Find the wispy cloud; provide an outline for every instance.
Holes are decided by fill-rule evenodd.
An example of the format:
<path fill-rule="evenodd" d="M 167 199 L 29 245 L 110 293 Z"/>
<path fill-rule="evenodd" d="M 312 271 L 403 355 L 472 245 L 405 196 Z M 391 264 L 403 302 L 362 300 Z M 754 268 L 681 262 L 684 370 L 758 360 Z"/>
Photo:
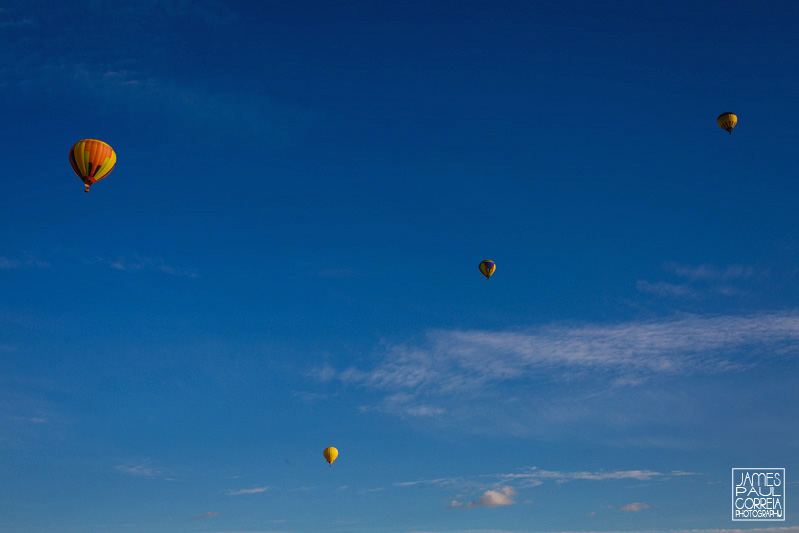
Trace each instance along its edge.
<path fill-rule="evenodd" d="M 424 403 L 419 403 L 414 395 L 403 393 L 396 393 L 386 397 L 377 405 L 363 405 L 358 407 L 361 412 L 367 412 L 371 411 L 382 412 L 397 415 L 403 417 L 436 417 L 446 414 L 446 409 L 436 406 Z"/>
<path fill-rule="evenodd" d="M 537 487 L 549 482 L 559 484 L 570 482 L 616 482 L 628 480 L 647 481 L 656 480 L 664 482 L 677 477 L 697 475 L 691 472 L 675 471 L 669 473 L 654 471 L 646 469 L 630 470 L 568 471 L 548 470 L 537 467 L 528 467 L 512 473 L 506 473 L 484 474 L 466 477 L 461 476 L 426 479 L 393 483 L 397 487 L 433 487 L 444 490 L 452 489 L 478 491 L 498 490 L 503 487 L 510 487 L 527 489 Z"/>
<path fill-rule="evenodd" d="M 487 490 L 477 499 L 467 503 L 463 503 L 457 499 L 451 501 L 450 507 L 463 507 L 467 508 L 486 507 L 495 507 L 512 505 L 516 503 L 514 499 L 517 493 L 514 487 L 506 486 L 493 490 Z"/>
<path fill-rule="evenodd" d="M 464 331 L 434 331 L 428 334 L 426 344 L 390 346 L 374 368 L 365 370 L 353 367 L 337 372 L 328 368 L 316 374 L 321 377 L 385 391 L 418 391 L 443 392 L 471 390 L 495 382 L 525 379 L 546 371 L 557 372 L 567 370 L 572 377 L 575 370 L 608 371 L 635 375 L 662 374 L 717 373 L 742 368 L 740 363 L 729 359 L 728 354 L 744 349 L 781 353 L 797 350 L 799 337 L 799 314 L 793 312 L 729 316 L 709 316 L 687 315 L 655 321 L 637 321 L 607 325 L 593 324 L 568 326 L 554 325 L 518 332 Z"/>
<path fill-rule="evenodd" d="M 669 420 L 676 424 L 685 424 L 693 415 L 675 417 L 676 411 L 688 408 L 684 395 L 675 395 L 669 380 L 705 379 L 709 376 L 727 374 L 731 379 L 762 364 L 799 354 L 799 312 L 792 311 L 729 315 L 676 315 L 655 320 L 611 323 L 551 324 L 514 331 L 432 330 L 419 341 L 383 345 L 371 364 L 337 369 L 326 364 L 309 375 L 323 382 L 338 382 L 346 388 L 355 387 L 365 392 L 359 408 L 362 413 L 383 413 L 409 420 L 429 420 L 442 428 L 458 427 L 471 431 L 502 431 L 517 435 L 551 435 L 555 432 L 576 431 L 585 436 L 590 428 L 603 428 L 603 439 L 612 439 L 611 428 L 649 427 L 653 434 L 624 434 L 623 447 L 638 442 L 645 446 L 696 446 L 683 439 L 671 439 L 670 445 L 658 431 Z M 661 420 L 657 428 L 651 424 L 654 415 Z M 657 385 L 665 387 L 655 394 Z"/>
<path fill-rule="evenodd" d="M 679 471 L 668 473 L 663 473 L 649 470 L 579 471 L 570 472 L 566 471 L 555 471 L 539 469 L 538 467 L 532 467 L 518 473 L 504 474 L 497 476 L 504 479 L 513 480 L 526 479 L 553 480 L 557 482 L 561 482 L 577 480 L 598 481 L 610 481 L 632 479 L 641 481 L 645 481 L 658 478 L 664 479 L 670 477 L 696 475 L 692 473 Z"/>
<path fill-rule="evenodd" d="M 432 486 L 445 487 L 463 483 L 465 478 L 461 477 L 454 477 L 450 478 L 443 478 L 427 479 L 395 483 L 394 485 L 400 487 L 423 486 Z"/>
<path fill-rule="evenodd" d="M 193 124 L 225 131 L 227 135 L 235 135 L 247 138 L 254 134 L 262 135 L 264 143 L 281 144 L 287 138 L 306 128 L 313 120 L 312 114 L 288 104 L 277 103 L 264 94 L 225 92 L 216 87 L 197 84 L 188 84 L 183 80 L 175 80 L 154 76 L 144 68 L 140 70 L 127 68 L 128 61 L 115 68 L 98 69 L 82 64 L 75 64 L 68 61 L 54 61 L 37 71 L 29 73 L 25 84 L 45 87 L 55 85 L 90 95 L 101 105 L 114 108 L 120 113 L 127 112 L 136 121 L 141 115 L 161 119 L 168 117 L 185 124 Z"/>
<path fill-rule="evenodd" d="M 214 517 L 219 516 L 220 512 L 206 512 L 206 513 L 193 517 L 193 519 L 198 520 L 213 518 Z"/>
<path fill-rule="evenodd" d="M 35 424 L 42 424 L 49 423 L 47 419 L 39 417 L 10 417 L 14 420 Z"/>
<path fill-rule="evenodd" d="M 135 466 L 123 465 L 114 466 L 116 470 L 129 475 L 141 477 L 155 477 L 160 475 L 160 471 L 149 466 L 145 463 L 134 465 Z"/>
<path fill-rule="evenodd" d="M 14 28 L 28 26 L 32 24 L 31 20 L 27 18 L 23 18 L 19 19 L 3 21 L 0 21 L 0 29 Z"/>
<path fill-rule="evenodd" d="M 669 272 L 693 282 L 702 281 L 710 282 L 721 281 L 726 281 L 738 279 L 747 279 L 755 277 L 758 273 L 753 267 L 742 265 L 732 265 L 721 268 L 706 264 L 695 266 L 683 264 L 676 262 L 667 262 L 663 267 L 665 271 Z"/>
<path fill-rule="evenodd" d="M 183 276 L 193 278 L 199 277 L 195 271 L 190 269 L 172 266 L 160 258 L 149 258 L 135 254 L 131 257 L 125 257 L 121 256 L 115 259 L 109 259 L 98 256 L 82 260 L 86 264 L 93 264 L 106 265 L 112 269 L 124 272 L 138 272 L 143 271 L 158 272 L 175 276 Z"/>
<path fill-rule="evenodd" d="M 709 294 L 714 294 L 726 296 L 740 296 L 748 292 L 736 284 L 763 276 L 767 273 L 758 271 L 752 267 L 741 265 L 732 265 L 721 268 L 710 265 L 702 265 L 696 266 L 683 264 L 676 262 L 668 262 L 663 265 L 663 271 L 682 280 L 678 283 L 663 281 L 654 281 L 640 280 L 635 284 L 639 292 L 651 294 L 661 297 L 696 299 Z"/>
<path fill-rule="evenodd" d="M 262 493 L 268 491 L 271 487 L 265 486 L 263 487 L 259 487 L 247 489 L 236 490 L 232 490 L 228 491 L 228 495 L 233 496 Z"/>
<path fill-rule="evenodd" d="M 31 255 L 25 255 L 20 258 L 12 258 L 0 256 L 0 270 L 12 270 L 30 266 L 35 267 L 47 267 L 51 265 Z"/>
<path fill-rule="evenodd" d="M 620 510 L 626 512 L 636 512 L 650 508 L 648 504 L 640 502 L 633 502 L 635 503 L 630 503 L 619 507 Z"/>
<path fill-rule="evenodd" d="M 309 404 L 313 404 L 323 400 L 327 399 L 328 395 L 327 394 L 319 393 L 308 391 L 292 391 L 291 393 L 292 397 L 296 399 L 302 403 Z"/>
<path fill-rule="evenodd" d="M 636 282 L 636 288 L 641 292 L 652 294 L 663 297 L 678 297 L 693 298 L 697 297 L 699 293 L 694 289 L 688 285 L 684 284 L 676 284 L 664 282 L 651 282 L 640 280 Z"/>

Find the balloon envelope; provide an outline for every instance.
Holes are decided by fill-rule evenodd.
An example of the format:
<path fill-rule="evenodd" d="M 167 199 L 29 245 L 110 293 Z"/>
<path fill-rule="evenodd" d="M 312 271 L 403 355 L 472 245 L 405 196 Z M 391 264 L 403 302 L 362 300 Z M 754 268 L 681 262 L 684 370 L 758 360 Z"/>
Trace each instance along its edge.
<path fill-rule="evenodd" d="M 338 455 L 338 450 L 334 447 L 327 447 L 323 452 L 325 459 L 329 462 L 331 466 L 336 459 Z"/>
<path fill-rule="evenodd" d="M 717 123 L 720 127 L 726 131 L 731 134 L 734 127 L 736 126 L 738 118 L 734 113 L 729 112 L 725 112 L 720 115 L 717 119 Z"/>
<path fill-rule="evenodd" d="M 71 149 L 69 155 L 70 163 L 74 171 L 84 183 L 86 192 L 89 192 L 89 187 L 93 184 L 109 175 L 113 169 L 116 162 L 116 155 L 114 150 L 105 142 L 94 139 L 83 139 L 75 144 Z"/>
<path fill-rule="evenodd" d="M 485 279 L 490 279 L 491 275 L 495 272 L 496 266 L 494 262 L 490 260 L 485 260 L 480 263 L 479 268 L 480 272 L 487 278 Z"/>

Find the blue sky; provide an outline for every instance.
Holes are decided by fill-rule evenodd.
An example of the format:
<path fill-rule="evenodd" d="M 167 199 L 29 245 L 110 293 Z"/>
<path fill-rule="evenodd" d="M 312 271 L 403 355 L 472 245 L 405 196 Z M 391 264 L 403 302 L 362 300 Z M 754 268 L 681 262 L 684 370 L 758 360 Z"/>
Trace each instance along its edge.
<path fill-rule="evenodd" d="M 799 366 L 797 133 L 792 120 L 799 66 L 795 4 L 726 2 L 354 2 L 89 1 L 78 4 L 28 0 L 4 2 L 0 8 L 0 99 L 6 183 L 0 213 L 0 530 L 18 532 L 424 532 L 799 531 L 792 498 L 799 469 L 796 383 Z M 786 522 L 731 522 L 731 467 L 786 467 Z M 68 148 L 81 138 L 102 138 L 118 152 L 117 169 L 87 195 L 68 164 Z M 740 123 L 730 136 L 714 122 L 723 111 L 737 112 Z M 498 263 L 489 282 L 476 269 L 483 258 Z M 341 454 L 329 469 L 321 451 L 332 444 Z"/>

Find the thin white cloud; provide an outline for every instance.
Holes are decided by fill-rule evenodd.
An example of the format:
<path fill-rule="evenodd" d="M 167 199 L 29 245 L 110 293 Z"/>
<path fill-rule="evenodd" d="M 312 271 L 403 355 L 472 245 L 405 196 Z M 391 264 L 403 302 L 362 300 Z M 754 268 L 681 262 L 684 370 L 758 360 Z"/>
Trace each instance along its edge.
<path fill-rule="evenodd" d="M 119 258 L 115 260 L 101 260 L 100 262 L 106 263 L 113 269 L 127 272 L 142 271 L 152 271 L 177 276 L 184 276 L 194 278 L 198 277 L 197 273 L 190 270 L 176 267 L 169 265 L 163 260 L 159 258 L 149 258 L 135 255 L 131 258 Z M 98 262 L 96 257 L 93 262 Z"/>
<path fill-rule="evenodd" d="M 206 512 L 206 513 L 196 516 L 192 519 L 198 520 L 209 519 L 214 517 L 219 516 L 220 512 Z"/>
<path fill-rule="evenodd" d="M 685 284 L 675 284 L 664 282 L 650 282 L 643 280 L 638 280 L 635 287 L 641 292 L 652 294 L 663 297 L 679 297 L 694 298 L 698 296 L 697 291 L 690 286 Z"/>
<path fill-rule="evenodd" d="M 231 92 L 220 93 L 219 88 L 154 77 L 147 72 L 123 68 L 96 70 L 88 66 L 65 61 L 55 62 L 42 71 L 30 74 L 40 78 L 39 84 L 58 84 L 89 95 L 106 105 L 113 105 L 137 115 L 153 115 L 168 116 L 188 124 L 200 124 L 207 128 L 220 128 L 229 131 L 232 126 L 238 126 L 238 134 L 245 136 L 256 133 L 264 136 L 264 142 L 278 144 L 308 125 L 313 118 L 310 113 L 299 110 L 287 104 L 279 104 L 262 94 Z"/>
<path fill-rule="evenodd" d="M 291 396 L 296 399 L 302 403 L 309 404 L 314 404 L 320 401 L 327 399 L 328 395 L 327 394 L 319 393 L 308 391 L 292 391 Z"/>
<path fill-rule="evenodd" d="M 516 472 L 506 473 L 485 474 L 468 477 L 445 477 L 393 483 L 397 487 L 436 487 L 442 489 L 458 488 L 488 490 L 503 486 L 512 486 L 520 488 L 531 488 L 542 485 L 546 482 L 562 483 L 576 481 L 603 482 L 610 482 L 627 480 L 648 481 L 655 480 L 666 481 L 676 477 L 692 476 L 697 474 L 691 472 L 677 471 L 666 473 L 645 469 L 623 470 L 573 471 L 546 470 L 536 467 L 527 467 Z"/>
<path fill-rule="evenodd" d="M 0 270 L 13 270 L 25 267 L 47 267 L 51 265 L 31 255 L 25 255 L 20 258 L 12 258 L 0 256 Z"/>
<path fill-rule="evenodd" d="M 630 503 L 619 507 L 620 510 L 624 512 L 636 512 L 644 510 L 649 508 L 648 504 L 641 502 L 633 502 L 635 503 Z"/>
<path fill-rule="evenodd" d="M 17 28 L 25 26 L 29 26 L 34 23 L 32 20 L 26 17 L 19 17 L 12 19 L 0 20 L 0 29 L 13 28 Z M 4 8 L 0 8 L 0 16 L 4 17 L 12 13 L 12 10 Z"/>
<path fill-rule="evenodd" d="M 799 338 L 799 312 L 776 312 L 747 315 L 719 316 L 686 315 L 655 321 L 635 321 L 615 324 L 551 325 L 520 332 L 462 331 L 432 331 L 423 345 L 391 345 L 372 369 L 349 368 L 337 373 L 328 366 L 316 373 L 327 378 L 334 376 L 342 382 L 385 391 L 408 391 L 402 401 L 409 401 L 421 391 L 447 393 L 475 389 L 491 383 L 526 379 L 546 373 L 566 373 L 573 378 L 576 370 L 615 372 L 627 378 L 655 374 L 681 375 L 696 373 L 716 373 L 745 368 L 741 364 L 730 359 L 728 355 L 745 349 L 756 352 L 784 353 L 797 351 Z M 395 396 L 391 401 L 401 403 Z"/>
<path fill-rule="evenodd" d="M 36 424 L 43 424 L 48 423 L 48 420 L 44 418 L 38 417 L 10 417 L 14 420 L 15 420 Z"/>
<path fill-rule="evenodd" d="M 410 394 L 400 393 L 387 396 L 379 405 L 370 406 L 364 405 L 359 407 L 360 412 L 368 412 L 370 411 L 383 412 L 403 417 L 436 417 L 446 414 L 446 409 L 433 405 L 417 402 L 414 396 Z"/>
<path fill-rule="evenodd" d="M 688 265 L 675 262 L 668 262 L 663 267 L 666 271 L 687 279 L 692 282 L 696 282 L 700 281 L 711 282 L 724 281 L 738 279 L 747 279 L 755 277 L 758 273 L 754 268 L 743 265 L 732 265 L 722 268 L 704 264 L 696 266 Z"/>
<path fill-rule="evenodd" d="M 328 364 L 324 364 L 323 366 L 312 368 L 309 373 L 309 377 L 310 377 L 319 381 L 325 382 L 333 380 L 338 376 L 338 372 L 333 367 Z"/>
<path fill-rule="evenodd" d="M 15 28 L 29 26 L 33 23 L 29 18 L 21 18 L 21 19 L 2 21 L 0 21 L 0 29 Z"/>
<path fill-rule="evenodd" d="M 371 361 L 338 370 L 326 363 L 308 374 L 322 381 L 343 385 L 337 394 L 346 394 L 348 388 L 360 388 L 358 408 L 362 413 L 393 416 L 431 430 L 455 430 L 477 433 L 503 432 L 508 435 L 602 440 L 603 445 L 694 449 L 706 445 L 705 440 L 674 436 L 665 428 L 703 423 L 704 408 L 676 390 L 674 380 L 698 382 L 726 374 L 725 381 L 739 381 L 745 373 L 799 356 L 799 311 L 781 311 L 734 315 L 680 314 L 658 319 L 611 323 L 551 324 L 510 331 L 462 330 L 433 330 L 419 340 L 396 344 L 385 344 Z M 661 425 L 651 424 L 656 417 Z"/>
<path fill-rule="evenodd" d="M 461 477 L 455 477 L 451 478 L 445 478 L 427 479 L 412 481 L 395 483 L 394 485 L 399 487 L 422 486 L 435 486 L 444 487 L 461 483 L 465 480 Z"/>
<path fill-rule="evenodd" d="M 119 465 L 115 466 L 115 470 L 131 475 L 141 477 L 154 477 L 160 474 L 161 472 L 145 464 L 140 464 L 132 466 L 124 465 Z"/>
<path fill-rule="evenodd" d="M 721 268 L 710 265 L 691 266 L 675 262 L 670 262 L 663 265 L 663 270 L 683 280 L 680 284 L 663 281 L 654 282 L 643 280 L 637 281 L 636 287 L 639 292 L 651 294 L 661 297 L 696 299 L 709 294 L 715 294 L 725 296 L 739 296 L 744 295 L 748 292 L 735 285 L 764 276 L 766 272 L 760 272 L 751 267 L 742 265 L 733 265 Z"/>
<path fill-rule="evenodd" d="M 532 467 L 528 469 L 517 473 L 499 475 L 500 478 L 517 480 L 522 479 L 555 480 L 560 482 L 577 480 L 603 481 L 633 479 L 641 481 L 646 481 L 658 478 L 665 478 L 673 476 L 686 476 L 695 474 L 688 472 L 683 472 L 667 474 L 649 470 L 583 471 L 576 471 L 572 472 L 544 470 L 537 467 Z"/>
<path fill-rule="evenodd" d="M 488 507 L 496 507 L 512 505 L 516 503 L 514 497 L 518 494 L 513 487 L 506 486 L 491 490 L 487 490 L 477 499 L 466 503 L 460 502 L 458 499 L 452 500 L 450 507 L 463 507 L 467 508 Z"/>
<path fill-rule="evenodd" d="M 268 491 L 271 487 L 265 486 L 263 487 L 259 487 L 247 489 L 236 490 L 232 490 L 228 491 L 228 495 L 233 496 L 262 493 Z"/>

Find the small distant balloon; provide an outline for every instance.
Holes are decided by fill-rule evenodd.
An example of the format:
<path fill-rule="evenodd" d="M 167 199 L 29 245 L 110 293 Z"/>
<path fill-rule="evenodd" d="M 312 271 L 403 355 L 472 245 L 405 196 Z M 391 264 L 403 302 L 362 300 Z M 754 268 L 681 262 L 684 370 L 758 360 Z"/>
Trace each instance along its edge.
<path fill-rule="evenodd" d="M 332 467 L 333 462 L 335 461 L 338 455 L 338 450 L 334 447 L 326 447 L 323 452 L 324 457 L 330 465 Z"/>
<path fill-rule="evenodd" d="M 738 117 L 733 113 L 729 112 L 725 112 L 720 115 L 717 120 L 719 127 L 731 134 L 737 123 Z"/>
<path fill-rule="evenodd" d="M 93 184 L 109 175 L 112 171 L 116 162 L 116 155 L 114 150 L 106 143 L 102 141 L 94 139 L 83 139 L 75 144 L 71 149 L 69 155 L 70 163 L 74 171 L 84 183 L 85 187 L 85 192 L 89 193 L 89 188 Z"/>
<path fill-rule="evenodd" d="M 496 269 L 496 266 L 494 262 L 490 260 L 483 260 L 479 265 L 479 269 L 481 273 L 485 276 L 487 280 L 492 276 Z"/>

